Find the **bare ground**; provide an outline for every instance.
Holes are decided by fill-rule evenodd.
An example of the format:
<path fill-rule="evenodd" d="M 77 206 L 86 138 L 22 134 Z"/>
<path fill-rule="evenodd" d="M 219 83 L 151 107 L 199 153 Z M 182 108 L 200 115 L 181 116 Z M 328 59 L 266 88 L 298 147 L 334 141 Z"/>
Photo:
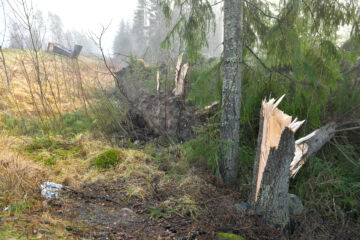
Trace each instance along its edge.
<path fill-rule="evenodd" d="M 155 189 L 151 197 L 143 198 L 128 198 L 123 187 L 123 179 L 115 179 L 111 181 L 100 181 L 83 185 L 80 190 L 68 189 L 64 195 L 64 201 L 49 202 L 53 213 L 65 219 L 78 222 L 89 227 L 86 231 L 76 231 L 71 228 L 67 230 L 80 238 L 101 239 L 202 239 L 215 239 L 216 232 L 224 232 L 237 234 L 247 239 L 359 239 L 359 236 L 351 222 L 343 226 L 329 223 L 324 219 L 320 225 L 317 218 L 301 216 L 293 217 L 290 233 L 281 233 L 264 225 L 259 217 L 251 212 L 243 216 L 237 215 L 233 206 L 237 202 L 246 200 L 247 192 L 241 189 L 235 189 L 222 185 L 213 179 L 204 179 L 211 187 L 207 189 L 201 189 L 197 197 L 198 201 L 194 204 L 198 215 L 193 215 L 189 212 L 185 214 L 174 212 L 163 206 L 167 199 L 172 199 L 184 194 L 183 190 L 170 187 L 166 189 Z M 151 212 L 152 207 L 160 212 L 156 213 Z M 203 177 L 209 176 L 210 173 L 204 173 Z"/>

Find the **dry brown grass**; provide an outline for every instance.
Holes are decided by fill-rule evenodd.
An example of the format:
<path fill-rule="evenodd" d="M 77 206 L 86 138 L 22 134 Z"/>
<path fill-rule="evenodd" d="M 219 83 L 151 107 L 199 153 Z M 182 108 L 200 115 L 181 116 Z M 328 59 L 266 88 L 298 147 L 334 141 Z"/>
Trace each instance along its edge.
<path fill-rule="evenodd" d="M 14 143 L 13 139 L 5 135 L 0 137 L 0 192 L 5 194 L 9 196 L 21 199 L 25 199 L 28 197 L 33 197 L 39 193 L 39 187 L 42 182 L 46 177 L 45 171 L 43 170 L 33 162 L 26 157 L 22 155 L 11 150 L 11 147 Z"/>
<path fill-rule="evenodd" d="M 7 70 L 10 77 L 11 84 L 9 93 L 5 74 L 2 64 L 0 66 L 0 92 L 2 96 L 0 99 L 0 107 L 9 114 L 19 117 L 19 115 L 32 116 L 39 114 L 45 118 L 51 116 L 73 111 L 84 106 L 84 102 L 88 105 L 91 100 L 90 91 L 95 88 L 98 88 L 100 83 L 104 88 L 113 85 L 113 79 L 107 72 L 102 62 L 84 57 L 78 58 L 79 66 L 79 72 L 75 60 L 64 58 L 50 54 L 46 52 L 40 52 L 40 77 L 44 94 L 44 104 L 42 103 L 39 85 L 37 81 L 36 73 L 30 51 L 12 50 L 6 50 L 4 52 L 7 65 Z"/>

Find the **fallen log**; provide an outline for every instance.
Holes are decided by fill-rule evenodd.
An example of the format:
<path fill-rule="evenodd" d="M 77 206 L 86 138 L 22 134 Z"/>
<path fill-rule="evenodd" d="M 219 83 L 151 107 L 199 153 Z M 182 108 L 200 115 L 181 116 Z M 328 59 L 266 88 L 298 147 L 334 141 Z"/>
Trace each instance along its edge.
<path fill-rule="evenodd" d="M 295 156 L 291 164 L 290 168 L 290 175 L 294 178 L 301 168 L 311 156 L 315 155 L 324 145 L 332 140 L 337 132 L 343 132 L 348 131 L 355 130 L 359 129 L 358 123 L 355 121 L 347 123 L 354 123 L 356 127 L 340 129 L 344 124 L 344 120 L 354 113 L 360 108 L 360 104 L 355 106 L 341 116 L 322 127 L 314 131 L 308 135 L 296 141 L 296 147 Z M 358 167 L 358 164 L 350 161 L 355 167 Z"/>
<path fill-rule="evenodd" d="M 290 175 L 294 178 L 299 171 L 301 167 L 305 164 L 308 158 L 314 155 L 327 143 L 335 136 L 337 126 L 337 122 L 330 122 L 324 126 L 308 135 L 296 141 L 295 154 L 294 158 L 290 166 Z"/>

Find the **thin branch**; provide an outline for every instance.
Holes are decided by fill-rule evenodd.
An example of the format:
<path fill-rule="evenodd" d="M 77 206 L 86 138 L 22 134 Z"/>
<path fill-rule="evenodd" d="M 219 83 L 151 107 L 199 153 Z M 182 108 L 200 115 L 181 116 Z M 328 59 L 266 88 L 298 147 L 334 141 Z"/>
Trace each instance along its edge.
<path fill-rule="evenodd" d="M 4 69 L 6 78 L 8 86 L 9 92 L 10 90 L 10 79 L 7 69 L 6 61 L 3 50 L 1 44 L 0 46 L 1 59 Z"/>
<path fill-rule="evenodd" d="M 330 144 L 331 144 L 336 147 L 339 152 L 352 164 L 356 167 L 359 167 L 359 164 L 358 164 L 351 159 L 343 150 L 339 147 L 337 142 L 335 138 L 334 141 L 336 143 L 332 143 L 330 140 Z"/>
<path fill-rule="evenodd" d="M 119 53 L 118 52 L 113 54 L 116 56 L 123 56 L 128 58 L 132 57 L 130 56 L 125 54 Z"/>
<path fill-rule="evenodd" d="M 341 129 L 334 132 L 336 133 L 348 131 L 351 131 L 360 129 L 360 126 L 356 127 L 349 128 L 343 129 Z"/>
<path fill-rule="evenodd" d="M 224 0 L 222 0 L 217 2 L 216 2 L 212 4 L 211 3 L 211 7 L 213 7 L 219 4 L 224 2 Z"/>
<path fill-rule="evenodd" d="M 258 61 L 265 69 L 271 73 L 275 72 L 281 75 L 282 76 L 283 76 L 291 81 L 293 81 L 293 79 L 287 75 L 277 70 L 272 69 L 266 66 L 265 64 L 249 46 L 245 45 L 246 47 L 250 52 Z"/>
<path fill-rule="evenodd" d="M 360 60 L 359 63 L 358 63 L 354 66 L 348 70 L 344 72 L 341 72 L 343 76 L 346 76 L 351 73 L 358 69 L 360 69 Z"/>

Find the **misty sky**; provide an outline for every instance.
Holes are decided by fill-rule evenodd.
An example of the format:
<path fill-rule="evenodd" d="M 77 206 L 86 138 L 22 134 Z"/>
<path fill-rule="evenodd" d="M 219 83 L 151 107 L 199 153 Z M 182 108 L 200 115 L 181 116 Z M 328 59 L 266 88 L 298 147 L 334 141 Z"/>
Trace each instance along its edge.
<path fill-rule="evenodd" d="M 107 51 L 111 51 L 112 47 L 112 43 L 118 29 L 121 19 L 132 21 L 134 11 L 136 8 L 137 0 L 32 0 L 34 7 L 42 11 L 45 19 L 49 12 L 59 15 L 63 22 L 65 30 L 73 29 L 87 33 L 90 31 L 98 34 L 101 25 L 108 25 L 111 21 L 111 25 L 105 36 L 104 44 Z M 0 10 L 0 32 L 1 30 L 0 38 L 2 38 L 3 28 L 4 23 L 2 15 L 2 10 Z"/>
<path fill-rule="evenodd" d="M 108 25 L 111 21 L 111 24 L 104 38 L 104 46 L 107 53 L 111 53 L 114 38 L 117 32 L 120 21 L 123 19 L 131 22 L 133 18 L 133 14 L 137 4 L 137 0 L 32 0 L 34 7 L 42 11 L 45 19 L 46 19 L 49 12 L 59 15 L 63 22 L 64 26 L 64 30 L 69 30 L 73 29 L 85 33 L 91 32 L 96 33 L 100 32 L 101 25 Z M 3 16 L 4 16 L 1 4 L 0 5 L 0 44 L 2 44 L 4 29 L 4 21 Z M 349 29 L 342 27 L 339 33 L 342 35 L 342 41 L 348 38 Z M 274 3 L 278 3 L 279 0 L 269 0 Z M 8 14 L 8 9 L 5 9 L 5 15 Z M 0 0 L 0 3 L 5 1 L 7 0 Z M 26 1 L 31 2 L 31 0 Z"/>
<path fill-rule="evenodd" d="M 33 0 L 33 2 L 38 8 L 44 12 L 50 12 L 55 13 L 60 16 L 66 29 L 75 29 L 81 31 L 87 32 L 91 31 L 95 33 L 99 33 L 101 25 L 108 25 L 111 21 L 111 25 L 106 34 L 104 44 L 107 50 L 111 51 L 112 47 L 112 43 L 118 29 L 118 25 L 122 19 L 131 21 L 133 16 L 134 11 L 136 8 L 137 0 L 61 0 Z"/>

